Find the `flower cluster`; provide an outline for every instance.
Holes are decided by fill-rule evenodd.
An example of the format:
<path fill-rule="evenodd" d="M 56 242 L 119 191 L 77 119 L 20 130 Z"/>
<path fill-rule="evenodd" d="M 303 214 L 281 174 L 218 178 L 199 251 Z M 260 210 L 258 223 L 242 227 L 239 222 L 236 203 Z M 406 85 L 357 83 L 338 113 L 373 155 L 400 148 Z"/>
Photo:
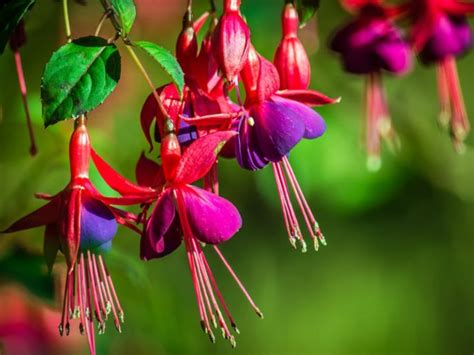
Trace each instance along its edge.
<path fill-rule="evenodd" d="M 240 11 L 240 0 L 225 0 L 222 17 L 218 18 L 215 9 L 194 21 L 191 6 L 187 8 L 176 44 L 176 57 L 184 73 L 185 84 L 182 92 L 171 82 L 150 93 L 143 106 L 140 117 L 144 135 L 156 160 L 141 154 L 136 167 L 136 184 L 125 179 L 91 148 L 85 114 L 76 119 L 69 150 L 71 178 L 66 187 L 56 195 L 36 194 L 49 202 L 42 207 L 11 225 L 5 232 L 9 233 L 45 225 L 44 250 L 48 266 L 52 268 L 59 250 L 64 254 L 68 269 L 64 293 L 59 333 L 69 335 L 72 319 L 79 318 L 79 330 L 87 335 L 91 353 L 95 353 L 95 328 L 104 333 L 107 319 L 110 315 L 118 331 L 125 315 L 102 255 L 110 249 L 119 223 L 140 235 L 140 258 L 147 261 L 170 254 L 183 244 L 186 252 L 203 330 L 214 343 L 216 328 L 234 346 L 238 329 L 204 255 L 203 245 L 211 245 L 257 315 L 263 319 L 262 313 L 218 247 L 233 237 L 242 226 L 242 219 L 237 207 L 219 194 L 218 163 L 219 158 L 234 159 L 241 168 L 254 171 L 272 165 L 285 226 L 291 245 L 296 248 L 298 243 L 305 252 L 307 247 L 292 201 L 296 201 L 315 249 L 326 242 L 289 162 L 290 151 L 303 139 L 315 139 L 324 134 L 326 127 L 323 118 L 311 108 L 339 102 L 309 88 L 310 76 L 309 59 L 298 37 L 298 14 L 292 1 L 285 4 L 282 15 L 282 39 L 276 51 L 273 63 L 261 56 L 252 44 L 250 30 Z M 89 179 L 89 167 L 91 159 L 104 180 L 121 197 L 106 197 L 99 193 Z M 197 35 L 207 22 L 209 27 L 202 43 L 198 44 Z M 126 212 L 116 206 L 140 206 L 140 213 Z"/>
<path fill-rule="evenodd" d="M 308 248 L 304 234 L 308 234 L 314 250 L 327 243 L 290 163 L 291 152 L 303 139 L 312 140 L 322 136 L 326 129 L 325 121 L 314 108 L 340 102 L 338 97 L 332 98 L 310 88 L 311 74 L 310 60 L 298 35 L 301 13 L 306 20 L 308 10 L 300 11 L 303 5 L 315 10 L 320 1 L 285 1 L 281 16 L 282 37 L 271 62 L 260 54 L 252 43 L 251 32 L 240 9 L 240 0 L 224 0 L 222 16 L 218 17 L 213 0 L 211 10 L 195 20 L 189 0 L 176 43 L 176 58 L 162 47 L 146 41 L 134 42 L 128 37 L 135 18 L 134 1 L 119 2 L 100 1 L 105 10 L 95 35 L 73 40 L 66 16 L 68 43 L 55 52 L 46 66 L 42 81 L 41 96 L 46 127 L 71 117 L 75 120 L 69 148 L 70 180 L 62 191 L 54 195 L 37 194 L 46 204 L 13 224 L 3 232 L 8 233 L 44 226 L 44 252 L 48 266 L 51 270 L 59 252 L 64 255 L 68 270 L 64 286 L 59 333 L 69 335 L 74 318 L 79 324 L 80 333 L 86 333 L 91 354 L 95 354 L 95 330 L 104 333 L 109 316 L 119 332 L 125 316 L 103 255 L 111 249 L 119 224 L 139 235 L 140 259 L 147 261 L 167 256 L 183 245 L 189 266 L 202 329 L 214 343 L 216 330 L 235 347 L 238 328 L 213 275 L 203 249 L 204 244 L 215 252 L 239 287 L 255 313 L 263 319 L 262 313 L 219 248 L 239 231 L 243 222 L 237 207 L 219 194 L 218 163 L 220 159 L 233 159 L 240 168 L 256 172 L 270 165 L 273 172 L 287 236 L 291 245 L 305 252 Z M 399 142 L 392 125 L 381 77 L 386 73 L 402 75 L 410 71 L 414 51 L 424 63 L 435 63 L 437 67 L 442 124 L 449 127 L 456 149 L 461 150 L 469 127 L 454 59 L 471 48 L 473 38 L 465 16 L 474 12 L 474 5 L 460 0 L 413 0 L 401 5 L 387 5 L 381 0 L 340 0 L 355 18 L 339 29 L 332 38 L 330 46 L 340 57 L 347 72 L 366 76 L 368 164 L 372 170 L 380 167 L 381 139 L 386 140 L 393 149 L 398 149 Z M 120 38 L 143 74 L 152 91 L 141 109 L 140 123 L 150 150 L 139 157 L 136 167 L 136 183 L 126 180 L 92 149 L 87 126 L 87 114 L 103 102 L 114 89 L 120 77 L 120 56 L 115 42 Z M 18 50 L 25 42 L 22 17 L 35 1 L 18 5 L 12 0 L 0 0 L 0 9 L 19 13 L 3 26 L 14 53 L 27 116 L 26 89 Z M 142 48 L 160 64 L 174 81 L 156 89 L 133 48 Z M 105 183 L 118 193 L 119 197 L 103 196 L 88 178 L 91 160 Z M 98 36 L 105 19 L 110 19 L 116 35 L 107 40 Z M 396 22 L 404 17 L 411 20 L 410 36 L 406 36 Z M 199 44 L 198 35 L 207 24 L 207 32 Z M 135 206 L 134 212 L 125 211 L 123 206 Z M 63 4 L 67 15 L 67 0 Z"/>

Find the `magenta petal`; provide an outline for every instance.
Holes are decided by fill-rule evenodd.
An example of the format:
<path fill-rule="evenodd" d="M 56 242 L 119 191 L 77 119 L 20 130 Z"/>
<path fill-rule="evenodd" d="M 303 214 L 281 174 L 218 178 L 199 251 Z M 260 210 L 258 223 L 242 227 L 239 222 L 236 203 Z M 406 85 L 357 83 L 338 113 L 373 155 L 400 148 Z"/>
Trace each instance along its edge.
<path fill-rule="evenodd" d="M 193 232 L 196 238 L 205 243 L 212 244 L 219 244 L 229 239 L 241 228 L 242 220 L 237 208 L 229 201 L 215 194 L 206 191 L 202 189 L 191 186 L 186 186 L 182 191 L 190 225 Z"/>
<path fill-rule="evenodd" d="M 303 118 L 298 113 L 294 111 L 291 105 L 280 102 L 281 99 L 273 100 L 274 96 L 271 99 L 255 105 L 251 108 L 250 113 L 255 122 L 254 128 L 259 147 L 265 158 L 275 162 L 281 160 L 303 137 L 305 133 L 305 126 Z M 291 103 L 295 102 L 290 100 L 284 100 Z"/>
<path fill-rule="evenodd" d="M 178 248 L 181 242 L 181 231 L 179 221 L 177 217 L 176 210 L 170 190 L 166 190 L 160 197 L 147 224 L 146 229 L 141 241 L 141 258 L 145 260 L 162 257 L 171 253 Z"/>
<path fill-rule="evenodd" d="M 309 139 L 314 139 L 319 137 L 325 133 L 326 127 L 325 121 L 323 119 L 318 113 L 311 108 L 299 102 L 292 100 L 282 98 L 275 95 L 272 99 L 274 102 L 279 103 L 286 106 L 289 112 L 288 114 L 296 117 L 300 117 L 304 124 L 305 128 L 304 134 L 304 138 Z"/>

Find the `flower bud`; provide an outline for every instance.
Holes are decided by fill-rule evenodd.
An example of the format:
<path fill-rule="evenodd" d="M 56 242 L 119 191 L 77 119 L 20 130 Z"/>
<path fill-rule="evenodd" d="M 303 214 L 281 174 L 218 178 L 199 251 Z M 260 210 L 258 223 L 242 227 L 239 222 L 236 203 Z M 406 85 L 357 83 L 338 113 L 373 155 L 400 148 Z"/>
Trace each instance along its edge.
<path fill-rule="evenodd" d="M 173 181 L 176 174 L 176 169 L 181 157 L 181 148 L 176 133 L 173 121 L 169 118 L 165 118 L 164 125 L 164 136 L 162 140 L 161 147 L 161 151 L 162 165 L 165 177 L 167 181 Z"/>
<path fill-rule="evenodd" d="M 311 68 L 307 54 L 301 42 L 297 36 L 298 27 L 299 23 L 298 14 L 294 6 L 290 3 L 285 5 L 282 15 L 282 39 L 276 51 L 274 58 L 274 63 L 278 71 L 280 78 L 280 89 L 290 89 L 294 90 L 307 89 L 309 85 L 311 76 Z"/>
<path fill-rule="evenodd" d="M 225 78 L 230 82 L 235 82 L 237 76 L 242 69 L 247 59 L 250 43 L 250 32 L 248 27 L 239 12 L 240 0 L 227 0 L 224 6 L 224 13 L 219 22 L 215 30 L 212 44 L 215 58 Z"/>
<path fill-rule="evenodd" d="M 176 57 L 184 72 L 188 75 L 192 74 L 192 69 L 197 57 L 198 46 L 195 32 L 192 25 L 192 14 L 188 11 L 184 14 L 183 23 L 183 28 L 177 40 L 176 47 Z"/>

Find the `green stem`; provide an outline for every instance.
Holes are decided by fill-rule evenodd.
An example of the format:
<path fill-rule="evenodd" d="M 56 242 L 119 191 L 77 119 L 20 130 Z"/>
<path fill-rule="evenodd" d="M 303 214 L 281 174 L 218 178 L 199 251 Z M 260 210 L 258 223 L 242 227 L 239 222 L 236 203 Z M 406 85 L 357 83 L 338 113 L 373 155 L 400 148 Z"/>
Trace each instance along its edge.
<path fill-rule="evenodd" d="M 210 0 L 210 11 L 211 13 L 215 13 L 217 10 L 216 3 L 215 5 L 215 0 Z"/>
<path fill-rule="evenodd" d="M 105 21 L 110 15 L 110 11 L 105 11 L 102 16 L 100 20 L 96 29 L 95 34 L 96 37 L 99 36 L 100 32 Z"/>
<path fill-rule="evenodd" d="M 134 62 L 143 75 L 148 85 L 149 85 L 156 100 L 159 108 L 161 112 L 163 115 L 163 117 L 168 118 L 169 116 L 166 110 L 163 105 L 161 100 L 157 92 L 156 93 L 156 88 L 147 72 L 146 71 L 143 65 L 138 57 L 135 52 L 132 45 L 127 44 L 126 47 L 130 54 Z"/>
<path fill-rule="evenodd" d="M 62 1 L 63 5 L 63 13 L 65 25 L 65 27 L 67 42 L 71 42 L 72 40 L 71 30 L 69 17 L 68 4 L 68 0 L 64 0 Z"/>

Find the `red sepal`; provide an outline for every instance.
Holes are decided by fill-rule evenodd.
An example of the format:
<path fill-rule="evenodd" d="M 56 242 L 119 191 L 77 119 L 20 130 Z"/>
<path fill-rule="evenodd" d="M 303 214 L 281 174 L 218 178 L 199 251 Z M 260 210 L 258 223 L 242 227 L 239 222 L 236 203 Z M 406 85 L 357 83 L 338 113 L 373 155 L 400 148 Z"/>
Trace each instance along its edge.
<path fill-rule="evenodd" d="M 237 134 L 235 131 L 222 131 L 205 136 L 192 143 L 183 155 L 178 165 L 174 182 L 180 184 L 190 184 L 202 178 L 211 168 L 215 162 L 220 151 L 227 141 L 233 136 Z"/>
<path fill-rule="evenodd" d="M 60 198 L 57 198 L 17 221 L 1 233 L 10 233 L 23 230 L 34 228 L 41 226 L 50 224 L 56 222 L 59 217 L 60 203 Z"/>
<path fill-rule="evenodd" d="M 92 159 L 99 172 L 101 176 L 110 187 L 124 196 L 129 195 L 149 195 L 152 191 L 151 189 L 139 186 L 134 184 L 123 177 L 117 172 L 107 163 L 91 148 L 91 153 Z"/>
<path fill-rule="evenodd" d="M 195 33 L 198 34 L 207 20 L 210 14 L 206 11 L 197 19 L 193 22 L 193 28 Z"/>
<path fill-rule="evenodd" d="M 318 91 L 312 90 L 282 90 L 276 92 L 276 95 L 288 99 L 294 100 L 311 107 L 316 107 L 340 102 L 341 98 L 339 97 L 334 99 L 326 96 Z"/>

